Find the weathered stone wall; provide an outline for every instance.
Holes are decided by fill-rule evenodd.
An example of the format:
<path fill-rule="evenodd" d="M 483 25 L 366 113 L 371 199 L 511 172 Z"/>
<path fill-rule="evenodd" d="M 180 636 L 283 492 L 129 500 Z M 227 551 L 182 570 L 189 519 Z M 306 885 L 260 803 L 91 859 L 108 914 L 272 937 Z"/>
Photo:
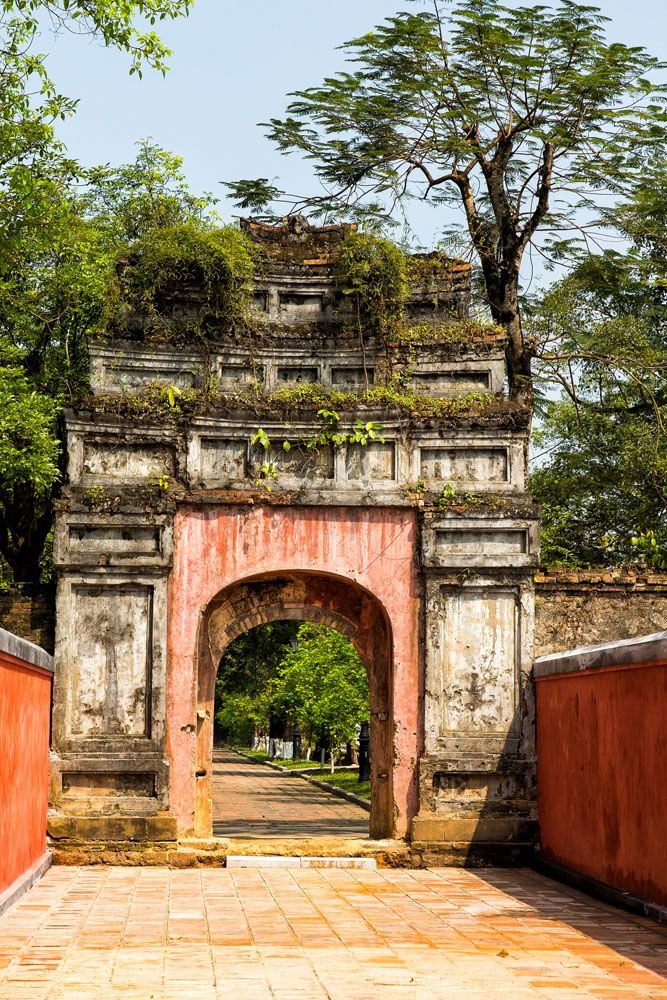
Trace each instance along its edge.
<path fill-rule="evenodd" d="M 617 641 L 667 629 L 667 574 L 616 569 L 583 571 L 557 570 L 540 571 L 536 577 L 535 655 L 539 656 L 603 642 Z"/>
<path fill-rule="evenodd" d="M 55 613 L 55 587 L 51 585 L 16 584 L 6 591 L 0 591 L 0 627 L 53 653 L 54 645 Z"/>
<path fill-rule="evenodd" d="M 79 411 L 66 413 L 68 473 L 57 513 L 53 558 L 59 573 L 51 835 L 65 846 L 99 840 L 117 844 L 211 836 L 210 786 L 214 679 L 222 648 L 215 640 L 220 600 L 235 635 L 279 614 L 315 621 L 335 612 L 369 666 L 373 786 L 370 834 L 406 836 L 463 860 L 499 849 L 514 856 L 535 841 L 532 681 L 533 576 L 538 560 L 537 513 L 526 492 L 528 426 L 526 409 L 504 398 L 504 336 L 466 321 L 470 266 L 437 257 L 413 261 L 405 327 L 388 337 L 372 323 L 360 331 L 335 280 L 331 243 L 341 239 L 341 229 L 314 230 L 296 221 L 285 227 L 252 227 L 253 238 L 265 238 L 269 264 L 256 276 L 252 331 L 235 331 L 222 323 L 206 328 L 206 351 L 184 334 L 202 300 L 196 288 L 175 287 L 155 338 L 154 317 L 137 315 L 120 336 L 108 338 L 91 349 L 91 397 Z M 179 386 L 182 406 L 160 404 L 161 386 Z M 380 422 L 383 440 L 359 440 L 352 431 Z M 322 425 L 328 406 L 335 406 L 335 436 Z"/>

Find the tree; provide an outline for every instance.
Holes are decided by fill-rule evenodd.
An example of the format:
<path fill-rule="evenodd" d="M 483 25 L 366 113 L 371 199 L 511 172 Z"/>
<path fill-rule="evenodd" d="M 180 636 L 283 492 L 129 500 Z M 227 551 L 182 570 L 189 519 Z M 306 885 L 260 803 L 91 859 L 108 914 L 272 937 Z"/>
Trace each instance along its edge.
<path fill-rule="evenodd" d="M 41 180 L 41 224 L 20 226 L 13 234 L 0 268 L 0 369 L 22 370 L 25 385 L 12 374 L 5 383 L 10 391 L 40 393 L 50 416 L 40 425 L 49 428 L 48 435 L 35 438 L 31 453 L 34 458 L 41 441 L 47 461 L 53 464 L 60 450 L 57 444 L 57 419 L 64 406 L 79 403 L 89 390 L 87 345 L 89 337 L 105 325 L 115 276 L 116 261 L 140 239 L 152 239 L 157 231 L 174 232 L 174 221 L 207 229 L 210 198 L 193 196 L 185 186 L 178 158 L 149 142 L 141 142 L 136 162 L 115 168 L 103 167 L 78 176 L 55 160 Z M 9 477 L 0 487 L 0 553 L 17 580 L 39 580 L 42 550 L 52 522 L 52 503 L 58 482 L 57 470 L 47 483 L 35 463 L 35 482 L 30 481 L 29 466 L 22 464 L 20 484 Z"/>
<path fill-rule="evenodd" d="M 83 198 L 86 214 L 94 218 L 97 227 L 102 230 L 116 247 L 125 242 L 131 243 L 155 231 L 189 223 L 207 227 L 217 218 L 214 212 L 215 199 L 210 194 L 194 195 L 187 185 L 182 169 L 183 159 L 146 138 L 137 142 L 137 154 L 133 162 L 114 167 L 108 165 L 91 168 L 85 174 L 86 187 Z"/>
<path fill-rule="evenodd" d="M 548 461 L 533 471 L 530 482 L 531 494 L 540 506 L 542 519 L 542 562 L 549 565 L 592 566 L 641 562 L 660 568 L 667 550 L 667 449 L 663 435 L 659 435 L 650 410 L 638 412 L 633 409 L 633 398 L 620 387 L 603 393 L 600 406 L 575 405 L 571 400 L 561 400 L 549 403 L 540 429 L 536 435 L 537 444 L 549 451 Z M 649 544 L 653 536 L 656 546 Z"/>
<path fill-rule="evenodd" d="M 471 247 L 480 265 L 490 314 L 508 332 L 507 363 L 512 396 L 530 397 L 532 345 L 523 331 L 520 303 L 520 270 L 528 247 L 562 254 L 571 248 L 573 230 L 585 233 L 584 212 L 607 194 L 619 195 L 640 174 L 646 150 L 663 150 L 667 134 L 664 104 L 666 87 L 649 81 L 645 75 L 664 66 L 642 49 L 605 41 L 604 19 L 597 8 L 563 0 L 556 6 L 509 7 L 497 0 L 461 0 L 451 9 L 434 0 L 429 11 L 398 13 L 365 35 L 344 45 L 354 69 L 326 79 L 321 86 L 296 92 L 284 119 L 271 119 L 268 135 L 283 153 L 299 151 L 313 161 L 325 194 L 300 202 L 322 213 L 348 212 L 358 206 L 376 219 L 413 196 L 429 200 L 437 207 L 453 206 L 463 211 Z M 255 186 L 247 180 L 227 185 L 242 202 L 256 206 L 275 193 L 262 177 Z"/>
<path fill-rule="evenodd" d="M 14 244 L 12 257 L 0 274 L 0 381 L 5 391 L 1 421 L 6 430 L 8 444 L 15 442 L 7 456 L 7 474 L 0 485 L 0 553 L 16 581 L 39 580 L 42 551 L 52 523 L 52 502 L 59 478 L 60 448 L 57 437 L 58 418 L 63 406 L 81 398 L 88 386 L 87 335 L 99 322 L 112 269 L 112 256 L 92 223 L 83 217 L 70 190 L 53 178 L 50 183 L 51 199 L 48 222 L 43 229 L 26 230 Z"/>
<path fill-rule="evenodd" d="M 224 738 L 247 745 L 257 733 L 268 732 L 274 710 L 274 686 L 283 658 L 296 640 L 299 622 L 279 621 L 259 626 L 240 636 L 228 647 L 222 658 L 216 680 L 216 703 L 215 720 L 218 728 Z"/>
<path fill-rule="evenodd" d="M 82 348 L 84 333 L 99 315 L 110 259 L 108 243 L 86 217 L 75 187 L 82 174 L 55 136 L 53 123 L 73 113 L 77 102 L 60 95 L 48 73 L 45 56 L 35 50 L 40 28 L 49 21 L 52 27 L 93 37 L 130 55 L 130 72 L 141 74 L 144 64 L 164 72 L 169 51 L 153 29 L 158 22 L 188 14 L 191 0 L 0 0 L 0 391 L 5 409 L 0 420 L 8 435 L 2 457 L 6 475 L 0 487 L 0 553 L 17 580 L 38 579 L 43 545 L 51 525 L 51 500 L 57 477 L 55 423 L 63 402 L 79 396 L 85 383 L 85 352 Z"/>
<path fill-rule="evenodd" d="M 41 56 L 33 57 L 29 51 L 39 32 L 40 24 L 47 20 L 55 30 L 68 30 L 77 34 L 99 38 L 105 46 L 118 48 L 131 56 L 131 72 L 141 73 L 144 63 L 163 72 L 166 68 L 166 61 L 171 52 L 152 29 L 160 22 L 187 15 L 194 0 L 93 0 L 0 0 L 0 35 L 3 39 L 1 51 L 7 61 L 16 58 L 44 60 Z M 21 44 L 20 49 L 16 43 L 20 31 Z"/>
<path fill-rule="evenodd" d="M 107 46 L 117 48 L 130 55 L 130 72 L 141 74 L 144 64 L 165 73 L 169 50 L 152 29 L 158 22 L 188 14 L 193 0 L 20 0 L 0 0 L 0 252 L 0 270 L 12 255 L 12 247 L 29 232 L 34 232 L 50 220 L 49 186 L 54 173 L 76 172 L 76 165 L 67 158 L 62 144 L 56 140 L 53 128 L 55 122 L 74 113 L 77 103 L 59 93 L 48 73 L 45 56 L 35 51 L 40 27 L 49 22 L 57 30 L 66 30 L 99 39 Z"/>
<path fill-rule="evenodd" d="M 667 198 L 667 171 L 659 164 L 637 184 L 631 196 L 607 213 L 607 222 L 623 245 L 623 253 L 613 248 L 581 262 L 569 275 L 546 293 L 530 315 L 530 328 L 540 346 L 536 368 L 537 377 L 561 388 L 560 398 L 545 398 L 535 445 L 544 452 L 531 478 L 531 490 L 543 513 L 543 561 L 582 565 L 644 561 L 657 568 L 667 566 L 667 444 L 664 433 L 667 420 L 667 262 L 664 223 Z"/>
<path fill-rule="evenodd" d="M 12 568 L 15 580 L 20 581 L 39 579 L 39 561 L 52 518 L 49 502 L 52 488 L 58 477 L 58 462 L 59 446 L 54 433 L 57 407 L 54 401 L 35 389 L 19 366 L 0 366 L 0 551 Z"/>
<path fill-rule="evenodd" d="M 280 708 L 286 717 L 298 722 L 311 742 L 314 734 L 323 731 L 331 737 L 331 768 L 333 772 L 335 748 L 344 742 L 350 742 L 355 738 L 359 724 L 369 716 L 368 680 L 365 667 L 351 642 L 338 632 L 325 626 L 306 623 L 299 628 L 297 648 L 288 650 L 281 663 L 279 675 L 273 694 L 274 704 Z"/>
<path fill-rule="evenodd" d="M 319 733 L 326 733 L 331 738 L 333 767 L 335 747 L 354 738 L 361 721 L 369 717 L 367 671 L 351 642 L 338 632 L 325 626 L 287 621 L 280 621 L 255 628 L 233 642 L 223 657 L 216 682 L 216 722 L 226 738 L 246 742 L 259 732 L 267 732 L 272 721 L 299 723 L 307 742 L 311 745 Z"/>

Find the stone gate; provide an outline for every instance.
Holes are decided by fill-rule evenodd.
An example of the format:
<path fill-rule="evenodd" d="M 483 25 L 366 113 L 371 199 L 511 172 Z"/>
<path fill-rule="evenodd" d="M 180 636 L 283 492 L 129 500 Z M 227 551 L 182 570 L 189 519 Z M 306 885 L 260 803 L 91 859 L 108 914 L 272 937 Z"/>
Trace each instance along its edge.
<path fill-rule="evenodd" d="M 265 261 L 255 276 L 251 329 L 243 338 L 221 326 L 197 341 L 153 334 L 142 316 L 132 318 L 123 337 L 102 338 L 91 346 L 92 397 L 86 409 L 67 413 L 68 479 L 57 514 L 55 553 L 58 576 L 51 836 L 64 843 L 166 843 L 211 836 L 212 715 L 215 674 L 227 644 L 259 623 L 286 618 L 324 622 L 350 637 L 368 668 L 371 701 L 372 837 L 401 837 L 440 848 L 457 858 L 515 853 L 533 842 L 535 825 L 532 685 L 533 572 L 537 561 L 537 519 L 526 493 L 528 414 L 506 398 L 503 333 L 469 320 L 470 265 L 432 254 L 414 257 L 403 333 L 386 338 L 359 327 L 335 279 L 335 256 L 353 226 L 311 227 L 302 219 L 278 225 L 242 224 Z M 382 423 L 382 440 L 344 444 L 322 434 L 322 411 L 336 411 L 346 434 L 358 420 Z M 174 320 L 197 313 L 202 296 L 195 284 L 175 287 L 165 308 Z M 168 405 L 168 386 L 183 392 L 176 407 Z M 252 444 L 260 425 L 266 437 Z"/>

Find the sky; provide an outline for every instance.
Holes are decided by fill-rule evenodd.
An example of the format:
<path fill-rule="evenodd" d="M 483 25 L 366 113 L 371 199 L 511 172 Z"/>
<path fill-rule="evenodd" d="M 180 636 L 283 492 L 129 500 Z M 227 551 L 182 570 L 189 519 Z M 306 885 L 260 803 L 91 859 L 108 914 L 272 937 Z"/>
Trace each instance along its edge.
<path fill-rule="evenodd" d="M 217 0 L 197 0 L 191 17 L 162 25 L 159 33 L 173 50 L 167 77 L 147 69 L 142 79 L 128 75 L 129 58 L 86 38 L 44 31 L 38 48 L 47 53 L 50 73 L 61 92 L 79 101 L 77 114 L 58 128 L 72 156 L 85 165 L 128 162 L 134 158 L 136 141 L 149 136 L 165 148 L 183 157 L 186 177 L 194 192 L 209 191 L 223 199 L 219 211 L 228 219 L 236 210 L 226 201 L 219 181 L 262 176 L 274 179 L 278 186 L 296 194 L 313 190 L 312 171 L 308 162 L 278 154 L 256 123 L 282 115 L 288 92 L 320 83 L 324 77 L 344 68 L 344 55 L 336 47 L 407 6 L 404 0 Z M 608 39 L 641 46 L 667 62 L 667 0 L 598 0 L 598 5 L 610 21 Z M 415 226 L 425 246 L 438 240 L 437 212 L 422 207 Z"/>

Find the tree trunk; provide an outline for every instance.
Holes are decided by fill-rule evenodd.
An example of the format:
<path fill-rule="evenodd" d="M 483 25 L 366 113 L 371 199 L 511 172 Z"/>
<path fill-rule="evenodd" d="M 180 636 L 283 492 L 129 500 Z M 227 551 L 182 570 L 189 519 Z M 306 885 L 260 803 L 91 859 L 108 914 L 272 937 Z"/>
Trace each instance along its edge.
<path fill-rule="evenodd" d="M 524 343 L 520 317 L 518 309 L 515 314 L 503 321 L 502 325 L 507 332 L 508 340 L 506 351 L 506 359 L 510 399 L 518 400 L 532 406 L 533 398 L 533 392 L 531 362 L 531 353 Z"/>
<path fill-rule="evenodd" d="M 507 335 L 506 357 L 507 373 L 510 398 L 532 406 L 533 394 L 531 363 L 531 353 L 524 340 L 518 297 L 518 273 L 516 278 L 506 283 L 503 295 L 499 302 L 490 302 L 493 320 L 504 329 Z"/>
<path fill-rule="evenodd" d="M 46 539 L 52 524 L 52 503 L 50 498 L 36 503 L 31 491 L 24 491 L 23 495 L 13 496 L 11 505 L 0 511 L 0 552 L 12 571 L 14 581 L 18 583 L 39 583 L 41 571 L 40 565 Z"/>

